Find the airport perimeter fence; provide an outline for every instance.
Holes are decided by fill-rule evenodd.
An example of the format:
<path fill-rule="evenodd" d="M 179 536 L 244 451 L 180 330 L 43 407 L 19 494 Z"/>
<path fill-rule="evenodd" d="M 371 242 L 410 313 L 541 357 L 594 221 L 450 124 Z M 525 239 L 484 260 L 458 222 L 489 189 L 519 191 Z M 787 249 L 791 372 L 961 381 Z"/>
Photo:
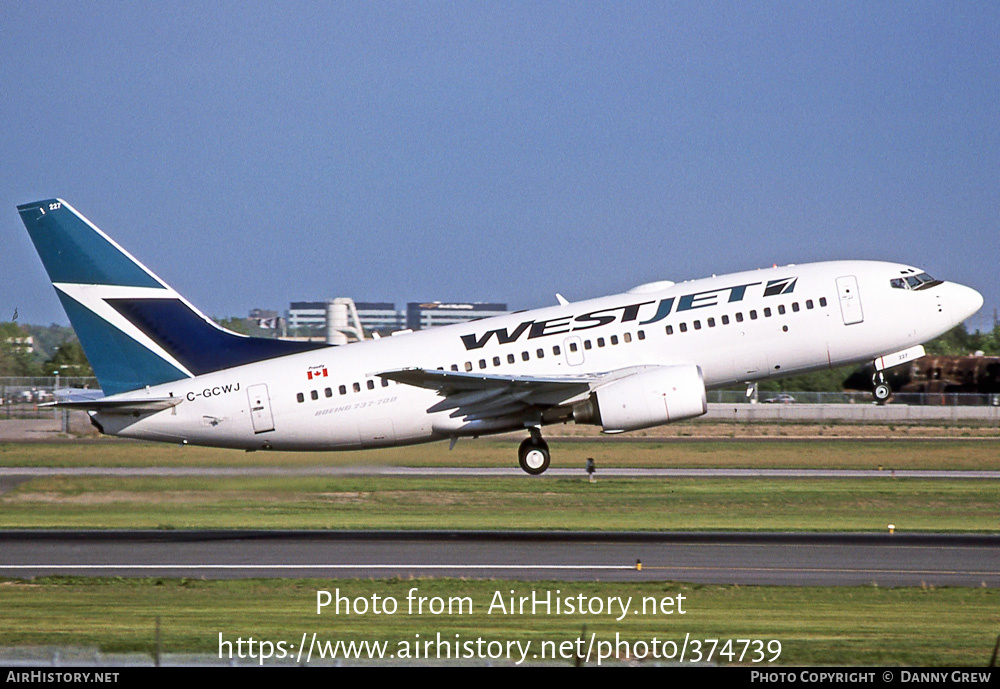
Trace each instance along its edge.
<path fill-rule="evenodd" d="M 758 392 L 756 401 L 748 398 L 744 390 L 713 390 L 707 392 L 707 402 L 712 403 L 737 404 L 744 403 L 781 404 L 872 404 L 874 400 L 871 392 Z M 965 407 L 984 406 L 1000 406 L 1000 393 L 953 393 L 931 392 L 921 393 L 895 392 L 886 404 L 893 405 Z"/>
<path fill-rule="evenodd" d="M 21 419 L 42 418 L 58 418 L 59 411 L 41 406 L 56 400 L 56 391 L 70 388 L 81 389 L 98 389 L 99 385 L 95 377 L 77 377 L 49 376 L 47 377 L 0 377 L 0 418 L 17 418 Z"/>

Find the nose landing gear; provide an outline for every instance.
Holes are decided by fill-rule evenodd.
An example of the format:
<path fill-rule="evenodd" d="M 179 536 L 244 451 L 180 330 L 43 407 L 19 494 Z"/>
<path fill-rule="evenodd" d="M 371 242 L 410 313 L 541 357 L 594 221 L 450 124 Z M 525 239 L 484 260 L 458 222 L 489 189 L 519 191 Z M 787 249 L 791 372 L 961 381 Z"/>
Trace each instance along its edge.
<path fill-rule="evenodd" d="M 540 475 L 546 471 L 550 463 L 550 455 L 548 446 L 536 428 L 530 428 L 531 436 L 522 442 L 518 451 L 518 458 L 521 469 L 531 475 Z"/>
<path fill-rule="evenodd" d="M 925 356 L 925 351 L 922 345 L 918 345 L 890 354 L 884 355 L 874 359 L 873 364 L 875 371 L 872 380 L 874 398 L 878 404 L 886 404 L 893 391 L 886 380 L 884 372 L 885 370 L 914 360 Z"/>
<path fill-rule="evenodd" d="M 878 404 L 885 404 L 888 400 L 892 393 L 891 388 L 887 382 L 883 371 L 878 370 L 873 377 L 873 396 Z"/>

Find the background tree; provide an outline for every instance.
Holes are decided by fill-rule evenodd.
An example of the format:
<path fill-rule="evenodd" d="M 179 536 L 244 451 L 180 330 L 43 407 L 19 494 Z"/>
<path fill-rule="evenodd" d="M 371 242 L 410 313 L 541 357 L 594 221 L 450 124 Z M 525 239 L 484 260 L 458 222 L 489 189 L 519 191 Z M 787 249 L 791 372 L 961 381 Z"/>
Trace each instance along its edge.
<path fill-rule="evenodd" d="M 31 376 L 38 375 L 38 363 L 28 350 L 29 346 L 25 341 L 31 336 L 26 329 L 15 323 L 0 323 L 0 376 Z"/>
<path fill-rule="evenodd" d="M 51 375 L 55 370 L 59 370 L 61 375 L 81 377 L 93 377 L 94 373 L 87 359 L 79 342 L 75 340 L 60 345 L 53 356 L 44 363 L 47 373 Z"/>
<path fill-rule="evenodd" d="M 925 345 L 928 354 L 952 356 L 965 356 L 981 351 L 988 356 L 995 356 L 1000 355 L 1000 324 L 995 325 L 993 329 L 985 333 L 978 331 L 970 334 L 963 323 L 947 333 Z"/>

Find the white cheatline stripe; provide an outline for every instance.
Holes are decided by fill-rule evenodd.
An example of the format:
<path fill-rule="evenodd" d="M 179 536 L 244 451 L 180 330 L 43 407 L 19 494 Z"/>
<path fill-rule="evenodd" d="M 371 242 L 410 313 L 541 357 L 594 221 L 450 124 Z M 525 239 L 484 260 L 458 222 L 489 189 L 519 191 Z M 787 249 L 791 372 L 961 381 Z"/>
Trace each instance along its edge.
<path fill-rule="evenodd" d="M 135 325 L 108 303 L 107 299 L 178 299 L 179 295 L 170 288 L 162 289 L 158 288 L 68 283 L 52 283 L 55 288 L 119 330 L 188 376 L 193 377 L 192 373 Z"/>
<path fill-rule="evenodd" d="M 112 569 L 253 569 L 396 569 L 404 568 L 417 569 L 465 569 L 476 570 L 499 569 L 542 570 L 623 570 L 636 569 L 635 565 L 516 565 L 492 564 L 488 565 L 416 564 L 269 564 L 265 565 L 229 564 L 167 564 L 36 564 L 0 565 L 0 570 L 51 569 L 91 569 L 95 570 Z"/>

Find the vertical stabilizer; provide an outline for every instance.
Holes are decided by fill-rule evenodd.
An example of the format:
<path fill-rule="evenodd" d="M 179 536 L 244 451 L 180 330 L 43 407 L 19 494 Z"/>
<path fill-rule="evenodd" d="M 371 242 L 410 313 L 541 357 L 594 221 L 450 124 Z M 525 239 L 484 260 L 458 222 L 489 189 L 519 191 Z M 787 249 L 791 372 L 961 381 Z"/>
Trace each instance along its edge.
<path fill-rule="evenodd" d="M 191 377 L 217 370 L 314 349 L 325 345 L 246 337 L 218 327 L 71 206 L 58 198 L 18 206 L 18 211 L 105 394 L 109 395 Z"/>

